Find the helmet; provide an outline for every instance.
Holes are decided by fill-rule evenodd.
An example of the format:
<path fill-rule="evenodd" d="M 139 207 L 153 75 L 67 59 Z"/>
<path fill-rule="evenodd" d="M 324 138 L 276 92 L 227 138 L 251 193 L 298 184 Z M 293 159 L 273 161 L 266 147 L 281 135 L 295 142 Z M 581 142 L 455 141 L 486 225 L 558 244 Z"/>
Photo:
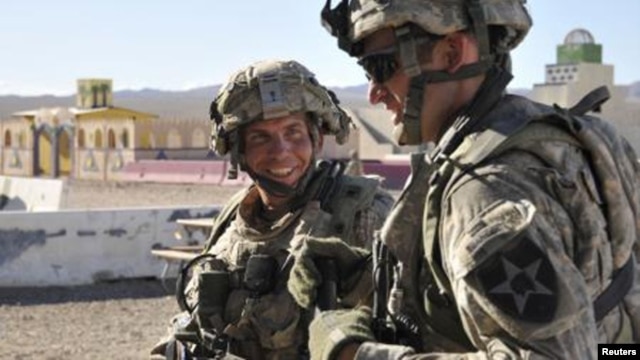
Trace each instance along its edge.
<path fill-rule="evenodd" d="M 226 154 L 230 149 L 230 134 L 240 127 L 255 121 L 272 119 L 300 112 L 311 113 L 314 121 L 323 134 L 335 135 L 338 143 L 342 144 L 348 139 L 350 119 L 344 111 L 338 106 L 339 102 L 333 93 L 318 83 L 313 73 L 296 61 L 261 61 L 253 64 L 234 73 L 220 91 L 211 105 L 210 114 L 213 121 L 212 134 L 212 148 L 220 155 Z"/>
<path fill-rule="evenodd" d="M 323 24 L 333 36 L 338 37 L 340 47 L 353 56 L 357 56 L 360 51 L 358 43 L 370 34 L 387 27 L 397 28 L 406 24 L 415 24 L 428 33 L 438 35 L 444 35 L 476 26 L 473 22 L 478 21 L 478 17 L 483 17 L 483 21 L 486 26 L 500 26 L 506 30 L 500 40 L 500 49 L 507 51 L 514 49 L 526 35 L 533 23 L 524 5 L 526 0 L 372 0 L 343 0 L 335 9 L 331 10 L 331 0 L 328 0 L 322 12 Z M 473 14 L 474 8 L 479 10 L 481 14 Z"/>
<path fill-rule="evenodd" d="M 323 24 L 331 34 L 338 38 L 338 46 L 352 56 L 361 56 L 363 52 L 362 40 L 377 31 L 387 28 L 393 29 L 397 40 L 398 53 L 405 73 L 411 80 L 403 111 L 404 115 L 402 122 L 394 129 L 394 139 L 401 145 L 418 145 L 421 141 L 421 121 L 420 116 L 423 111 L 423 95 L 425 87 L 428 83 L 459 80 L 483 74 L 489 74 L 484 81 L 490 83 L 496 78 L 504 88 L 510 79 L 509 66 L 509 51 L 516 47 L 526 35 L 532 24 L 531 19 L 524 5 L 527 0 L 343 0 L 332 10 L 331 0 L 327 0 L 321 14 Z M 430 36 L 441 36 L 466 29 L 473 30 L 478 43 L 479 57 L 477 62 L 464 65 L 454 73 L 443 71 L 424 70 L 417 55 L 420 41 Z M 489 32 L 496 27 L 499 31 Z M 490 40 L 490 33 L 495 36 Z"/>
<path fill-rule="evenodd" d="M 317 137 L 318 133 L 334 135 L 339 145 L 347 141 L 351 119 L 338 105 L 339 101 L 331 91 L 319 84 L 312 72 L 296 61 L 261 61 L 235 72 L 222 87 L 210 107 L 210 116 L 212 121 L 211 148 L 221 156 L 231 151 L 232 168 L 229 173 L 230 178 L 234 178 L 237 171 L 237 165 L 244 166 L 244 162 L 241 158 L 242 149 L 239 148 L 238 129 L 252 122 L 277 118 L 301 112 L 310 114 L 312 122 L 318 127 L 311 129 L 312 137 Z"/>

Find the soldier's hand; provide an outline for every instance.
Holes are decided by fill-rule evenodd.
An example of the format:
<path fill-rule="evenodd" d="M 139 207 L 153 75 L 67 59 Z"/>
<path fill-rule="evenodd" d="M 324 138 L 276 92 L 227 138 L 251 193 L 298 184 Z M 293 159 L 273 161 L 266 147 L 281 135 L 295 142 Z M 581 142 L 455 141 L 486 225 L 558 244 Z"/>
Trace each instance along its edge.
<path fill-rule="evenodd" d="M 365 266 L 370 254 L 369 252 L 361 248 L 350 246 L 337 237 L 330 237 L 314 236 L 315 230 L 310 224 L 310 218 L 315 220 L 325 214 L 321 209 L 312 204 L 305 211 L 292 242 L 292 248 L 291 253 L 294 259 L 287 286 L 289 291 L 300 306 L 306 308 L 312 307 L 315 303 L 318 288 L 322 281 L 322 275 L 318 268 L 317 261 L 321 259 L 332 259 L 336 265 L 338 278 L 344 279 L 355 273 L 359 273 L 360 268 Z"/>
<path fill-rule="evenodd" d="M 334 359 L 339 355 L 343 355 L 347 349 L 353 354 L 357 348 L 357 344 L 367 341 L 375 341 L 371 328 L 372 319 L 371 314 L 371 309 L 367 307 L 359 307 L 359 308 L 347 310 L 327 311 L 321 313 L 313 320 L 310 326 L 309 347 L 312 360 L 325 360 Z"/>

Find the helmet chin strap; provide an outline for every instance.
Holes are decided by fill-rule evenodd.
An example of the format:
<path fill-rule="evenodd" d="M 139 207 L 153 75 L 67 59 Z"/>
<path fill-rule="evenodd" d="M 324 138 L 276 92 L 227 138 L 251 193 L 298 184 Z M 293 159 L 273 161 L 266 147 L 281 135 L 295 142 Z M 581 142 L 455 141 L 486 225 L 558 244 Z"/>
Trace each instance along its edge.
<path fill-rule="evenodd" d="M 453 74 L 446 71 L 426 71 L 422 70 L 418 54 L 418 35 L 414 27 L 410 24 L 398 27 L 394 31 L 398 43 L 400 56 L 405 74 L 411 78 L 404 106 L 402 123 L 397 126 L 393 133 L 394 138 L 399 145 L 418 145 L 422 143 L 421 122 L 421 114 L 425 111 L 423 97 L 427 84 L 460 80 L 486 73 L 492 66 L 495 60 L 490 51 L 489 44 L 489 36 L 483 11 L 478 0 L 469 0 L 467 6 L 473 29 L 478 42 L 479 60 L 475 63 L 464 65 Z"/>
<path fill-rule="evenodd" d="M 445 71 L 423 71 L 419 74 L 412 77 L 409 84 L 409 89 L 405 101 L 403 112 L 403 118 L 400 124 L 394 128 L 393 136 L 399 145 L 418 145 L 422 143 L 421 122 L 421 115 L 425 109 L 423 98 L 425 89 L 428 84 L 443 82 L 460 80 L 486 73 L 491 67 L 491 61 L 485 61 L 466 65 L 462 67 L 455 73 L 449 73 Z"/>
<path fill-rule="evenodd" d="M 424 105 L 423 100 L 423 96 L 426 86 L 426 82 L 425 73 L 421 73 L 411 78 L 408 93 L 406 97 L 403 112 L 403 117 L 401 123 L 396 126 L 393 131 L 394 138 L 399 145 L 417 145 L 422 142 L 421 125 L 421 115 Z"/>

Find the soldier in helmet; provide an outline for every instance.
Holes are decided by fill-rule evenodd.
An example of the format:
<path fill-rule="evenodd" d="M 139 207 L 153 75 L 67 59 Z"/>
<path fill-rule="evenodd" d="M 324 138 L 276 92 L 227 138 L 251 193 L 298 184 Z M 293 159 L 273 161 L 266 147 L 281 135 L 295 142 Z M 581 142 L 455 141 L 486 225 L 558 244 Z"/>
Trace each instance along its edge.
<path fill-rule="evenodd" d="M 218 358 L 234 356 L 249 359 L 307 359 L 308 325 L 314 314 L 313 307 L 351 307 L 369 297 L 371 281 L 356 271 L 355 277 L 332 278 L 336 269 L 347 272 L 343 266 L 366 261 L 372 244 L 374 231 L 379 229 L 393 202 L 393 198 L 381 189 L 377 179 L 344 175 L 342 162 L 317 161 L 325 135 L 335 135 L 338 144 L 346 141 L 349 132 L 350 120 L 331 91 L 320 85 L 310 71 L 296 61 L 261 61 L 235 72 L 221 89 L 210 108 L 213 123 L 212 146 L 219 155 L 230 154 L 229 178 L 236 177 L 238 169 L 246 171 L 254 184 L 235 195 L 218 215 L 203 255 L 199 257 L 185 295 L 180 285 L 178 300 L 185 312 L 173 320 L 173 331 L 151 351 L 157 358 Z M 329 256 L 331 261 L 308 276 L 324 281 L 321 290 L 312 289 L 304 295 L 306 308 L 300 307 L 286 289 L 293 258 L 290 254 L 303 244 Z"/>
<path fill-rule="evenodd" d="M 637 261 L 640 218 L 639 168 L 630 145 L 607 123 L 587 113 L 607 99 L 606 88 L 597 89 L 571 108 L 551 107 L 505 93 L 510 75 L 509 52 L 522 41 L 532 24 L 523 0 L 343 0 L 335 7 L 327 0 L 321 19 L 342 49 L 358 60 L 369 80 L 369 102 L 382 103 L 391 111 L 395 138 L 400 144 L 423 145 L 430 150 L 412 155 L 412 176 L 383 226 L 380 245 L 374 246 L 374 306 L 324 312 L 310 326 L 310 351 L 314 359 L 358 359 L 523 358 L 596 359 L 598 343 L 640 342 L 640 280 Z M 311 252 L 296 254 L 293 274 L 306 265 Z M 304 278 L 290 277 L 289 289 L 305 289 Z"/>

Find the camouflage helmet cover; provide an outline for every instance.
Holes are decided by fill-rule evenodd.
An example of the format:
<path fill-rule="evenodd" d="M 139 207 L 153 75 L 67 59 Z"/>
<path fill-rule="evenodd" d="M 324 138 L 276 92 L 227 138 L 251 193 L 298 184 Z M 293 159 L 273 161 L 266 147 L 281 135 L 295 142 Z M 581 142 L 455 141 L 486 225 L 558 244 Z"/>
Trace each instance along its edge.
<path fill-rule="evenodd" d="M 333 35 L 346 37 L 346 41 L 352 45 L 357 43 L 369 35 L 384 28 L 391 27 L 395 28 L 411 22 L 417 25 L 427 32 L 437 35 L 444 35 L 472 27 L 468 8 L 471 3 L 475 2 L 483 12 L 485 24 L 503 26 L 507 31 L 507 35 L 502 41 L 501 48 L 508 51 L 516 47 L 526 35 L 532 24 L 531 19 L 525 6 L 526 0 L 377 0 L 350 0 L 348 11 L 349 15 L 348 28 L 338 29 L 333 25 L 341 26 L 348 25 L 343 21 L 334 21 L 334 25 L 325 18 L 325 24 Z M 324 16 L 329 15 L 326 8 Z M 346 9 L 342 9 L 344 15 Z"/>
<path fill-rule="evenodd" d="M 273 119 L 301 112 L 310 113 L 322 133 L 335 135 L 338 143 L 342 144 L 347 140 L 351 119 L 338 105 L 338 101 L 332 92 L 318 83 L 313 73 L 296 61 L 261 61 L 242 69 L 231 75 L 226 84 L 222 86 L 216 98 L 211 105 L 212 131 L 212 148 L 220 155 L 226 154 L 234 144 L 231 134 L 240 127 L 255 121 Z"/>

